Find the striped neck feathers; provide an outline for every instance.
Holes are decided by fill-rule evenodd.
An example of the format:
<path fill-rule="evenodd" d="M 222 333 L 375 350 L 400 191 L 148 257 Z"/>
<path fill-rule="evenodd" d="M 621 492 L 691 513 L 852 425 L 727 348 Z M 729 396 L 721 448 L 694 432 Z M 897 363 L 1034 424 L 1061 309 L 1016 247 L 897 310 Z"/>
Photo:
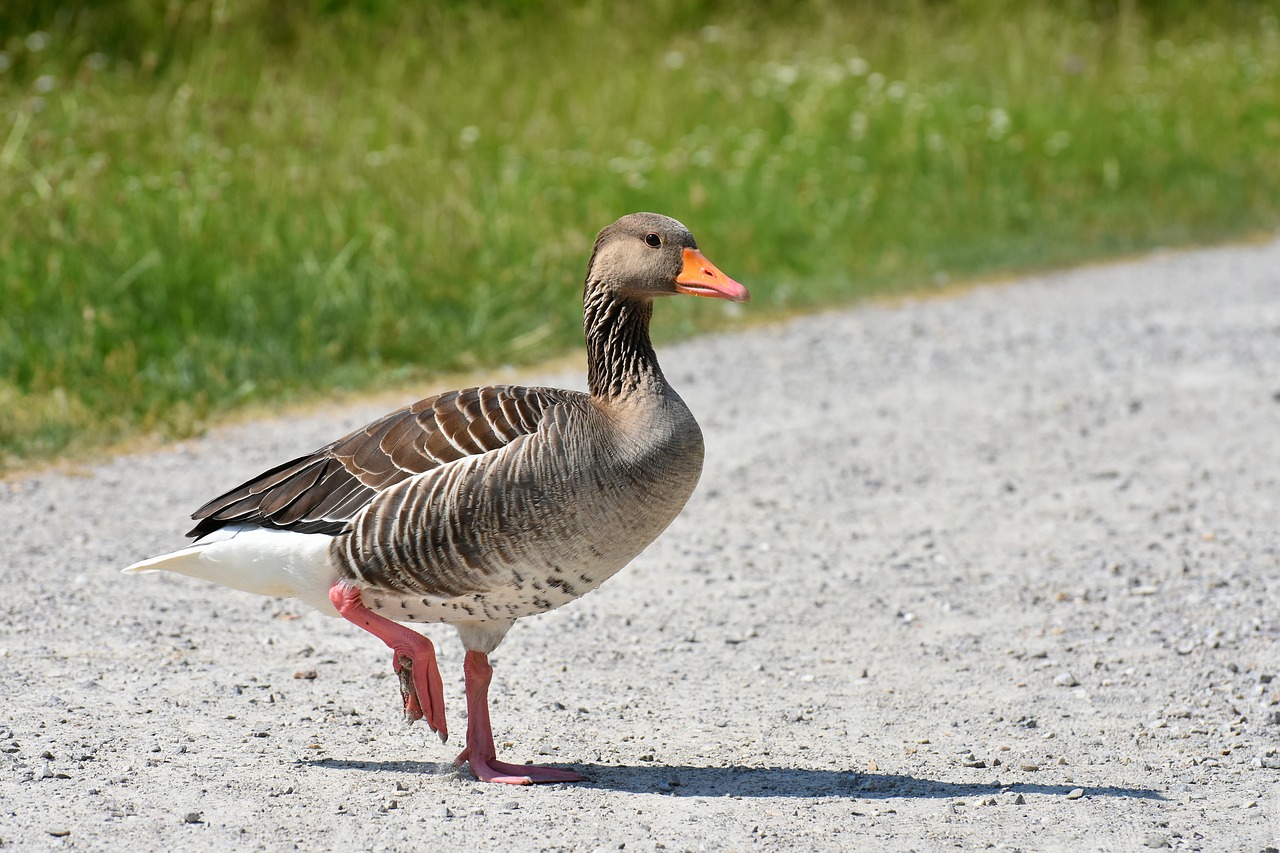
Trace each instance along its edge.
<path fill-rule="evenodd" d="M 649 325 L 652 314 L 652 303 L 650 299 L 620 297 L 603 287 L 588 287 L 584 303 L 584 327 L 588 356 L 588 385 L 591 396 L 598 398 L 617 398 L 643 388 L 664 385 L 665 381 L 649 336 Z"/>

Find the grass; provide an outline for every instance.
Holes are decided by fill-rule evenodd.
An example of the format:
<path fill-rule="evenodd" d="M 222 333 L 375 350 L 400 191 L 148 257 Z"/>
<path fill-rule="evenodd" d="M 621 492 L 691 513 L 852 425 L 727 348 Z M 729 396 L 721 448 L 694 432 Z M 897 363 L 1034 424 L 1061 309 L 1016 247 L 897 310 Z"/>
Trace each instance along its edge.
<path fill-rule="evenodd" d="M 114 4 L 135 17 L 126 31 L 95 2 L 46 19 L 37 0 L 0 16 L 0 466 L 84 451 L 145 431 L 180 437 L 244 403 L 307 398 L 329 388 L 388 387 L 447 371 L 541 359 L 579 344 L 581 280 L 594 231 L 626 211 L 655 209 L 685 220 L 715 263 L 753 288 L 752 315 L 804 309 L 985 274 L 1071 263 L 1163 244 L 1211 241 L 1275 228 L 1280 215 L 1280 2 L 1200 6 L 1036 2 L 762 5 L 742 11 L 730 3 L 558 4 L 282 4 L 263 1 Z M 684 305 L 659 317 L 666 337 L 740 321 L 719 304 Z"/>

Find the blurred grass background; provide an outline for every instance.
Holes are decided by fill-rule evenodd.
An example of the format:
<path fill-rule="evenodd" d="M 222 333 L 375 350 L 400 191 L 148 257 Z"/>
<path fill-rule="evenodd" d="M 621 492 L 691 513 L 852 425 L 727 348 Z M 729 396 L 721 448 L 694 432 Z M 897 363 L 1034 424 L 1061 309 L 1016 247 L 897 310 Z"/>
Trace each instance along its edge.
<path fill-rule="evenodd" d="M 243 403 L 306 399 L 335 388 L 389 388 L 447 371 L 541 359 L 579 346 L 581 281 L 594 232 L 626 211 L 664 211 L 688 223 L 713 261 L 752 288 L 751 318 L 847 302 L 868 294 L 933 287 L 959 278 L 1059 265 L 1141 249 L 1259 234 L 1280 223 L 1280 2 L 948 0 L 846 4 L 831 2 L 469 2 L 406 4 L 375 0 L 8 0 L 0 14 L 0 467 L 88 451 L 141 432 L 183 437 Z M 663 338 L 742 321 L 741 316 L 701 301 L 662 311 L 656 331 Z"/>

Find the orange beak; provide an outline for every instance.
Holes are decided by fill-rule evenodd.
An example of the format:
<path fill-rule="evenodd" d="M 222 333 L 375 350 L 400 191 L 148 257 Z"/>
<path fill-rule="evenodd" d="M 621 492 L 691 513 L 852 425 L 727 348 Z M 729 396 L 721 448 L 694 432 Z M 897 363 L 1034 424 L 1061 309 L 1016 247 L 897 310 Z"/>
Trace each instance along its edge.
<path fill-rule="evenodd" d="M 677 292 L 690 295 L 726 299 L 736 302 L 745 302 L 750 300 L 750 293 L 743 285 L 731 279 L 714 266 L 700 251 L 687 247 L 683 252 L 683 268 L 675 280 L 675 288 Z"/>

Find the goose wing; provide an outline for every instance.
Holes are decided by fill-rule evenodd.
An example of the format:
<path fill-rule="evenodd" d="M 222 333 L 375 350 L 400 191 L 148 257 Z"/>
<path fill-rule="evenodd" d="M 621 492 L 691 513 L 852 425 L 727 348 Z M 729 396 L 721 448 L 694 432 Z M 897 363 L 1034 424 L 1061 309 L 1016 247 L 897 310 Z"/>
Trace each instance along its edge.
<path fill-rule="evenodd" d="M 254 525 L 308 533 L 342 534 L 351 520 L 380 493 L 410 477 L 463 458 L 497 450 L 522 435 L 534 432 L 548 409 L 581 394 L 554 389 L 513 386 L 489 386 L 449 392 L 422 400 L 389 414 L 313 452 L 276 466 L 205 504 L 191 516 L 198 523 L 187 535 L 199 538 L 227 525 Z"/>

